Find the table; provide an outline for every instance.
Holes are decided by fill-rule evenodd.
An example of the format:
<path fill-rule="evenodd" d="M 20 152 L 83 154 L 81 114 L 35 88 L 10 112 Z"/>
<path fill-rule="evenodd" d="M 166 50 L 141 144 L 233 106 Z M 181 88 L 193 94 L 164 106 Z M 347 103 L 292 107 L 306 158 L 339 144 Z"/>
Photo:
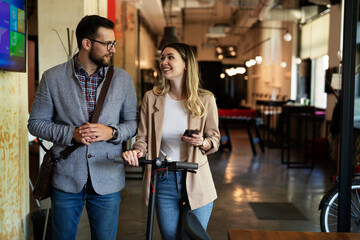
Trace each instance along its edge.
<path fill-rule="evenodd" d="M 281 116 L 282 111 L 282 107 L 285 103 L 284 101 L 274 100 L 256 100 L 256 110 L 260 113 L 262 118 L 264 119 L 263 132 L 263 138 L 266 143 L 268 147 L 277 147 L 281 145 L 280 141 L 279 118 L 280 114 Z"/>
<path fill-rule="evenodd" d="M 268 231 L 246 230 L 241 230 L 230 229 L 228 232 L 228 240 L 360 240 L 360 233 L 339 233 L 335 232 L 331 233 L 319 232 L 302 232 L 280 231 Z"/>
<path fill-rule="evenodd" d="M 220 144 L 219 150 L 222 151 L 226 148 L 232 151 L 232 146 L 229 132 L 228 127 L 228 123 L 232 122 L 237 123 L 243 124 L 247 129 L 249 140 L 252 150 L 254 156 L 258 155 L 257 154 L 255 146 L 255 143 L 259 143 L 262 152 L 264 152 L 264 148 L 260 133 L 259 126 L 263 124 L 262 118 L 256 117 L 256 113 L 254 109 L 218 109 L 220 128 L 223 128 L 225 132 L 225 136 L 227 139 L 226 144 Z M 252 127 L 254 128 L 256 133 L 256 137 L 253 137 L 252 132 Z"/>
<path fill-rule="evenodd" d="M 309 106 L 297 104 L 285 104 L 282 108 L 283 119 L 281 133 L 281 163 L 286 164 L 290 168 L 314 168 L 315 156 L 316 136 L 320 134 L 319 131 L 320 127 L 316 127 L 316 123 L 319 123 L 324 120 L 325 116 L 325 111 L 319 111 L 313 106 Z M 303 161 L 290 161 L 290 154 L 292 145 L 297 147 L 303 147 L 306 152 L 308 148 L 311 149 L 311 160 L 309 165 L 307 162 L 307 156 L 304 157 Z M 292 119 L 296 119 L 297 123 L 296 141 L 294 142 L 291 138 L 290 130 L 294 127 Z M 287 156 L 284 156 L 285 152 Z M 309 135 L 310 129 L 311 131 Z"/>

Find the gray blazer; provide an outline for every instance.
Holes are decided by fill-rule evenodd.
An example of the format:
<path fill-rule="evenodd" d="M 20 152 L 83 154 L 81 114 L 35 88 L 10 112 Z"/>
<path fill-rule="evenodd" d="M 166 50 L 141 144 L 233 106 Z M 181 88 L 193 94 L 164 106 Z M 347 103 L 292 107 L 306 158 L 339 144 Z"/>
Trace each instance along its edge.
<path fill-rule="evenodd" d="M 132 79 L 130 75 L 122 69 L 114 68 L 114 74 L 98 122 L 118 129 L 119 135 L 116 140 L 96 142 L 88 146 L 83 145 L 76 149 L 67 159 L 59 161 L 53 170 L 52 186 L 66 192 L 77 193 L 82 190 L 89 176 L 95 191 L 99 194 L 109 194 L 119 191 L 125 187 L 124 165 L 113 161 L 115 156 L 120 156 L 122 152 L 122 142 L 134 136 L 137 128 L 136 113 L 137 100 Z M 56 157 L 65 148 L 71 145 L 72 137 L 75 129 L 88 121 L 88 115 L 85 97 L 74 69 L 73 59 L 65 63 L 54 67 L 44 72 L 33 103 L 28 124 L 29 132 L 33 135 L 54 143 L 52 150 Z M 97 99 L 98 97 L 104 80 L 97 89 Z M 107 66 L 104 73 L 107 74 Z"/>

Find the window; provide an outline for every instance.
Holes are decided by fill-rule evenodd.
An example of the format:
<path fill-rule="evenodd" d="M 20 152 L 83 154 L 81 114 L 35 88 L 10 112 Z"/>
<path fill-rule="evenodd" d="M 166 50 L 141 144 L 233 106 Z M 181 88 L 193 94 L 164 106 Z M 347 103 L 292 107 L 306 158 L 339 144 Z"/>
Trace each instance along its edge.
<path fill-rule="evenodd" d="M 329 59 L 328 55 L 326 55 L 312 60 L 311 89 L 311 102 L 315 107 L 325 109 L 327 105 L 327 94 L 325 91 L 325 73 L 329 66 Z"/>

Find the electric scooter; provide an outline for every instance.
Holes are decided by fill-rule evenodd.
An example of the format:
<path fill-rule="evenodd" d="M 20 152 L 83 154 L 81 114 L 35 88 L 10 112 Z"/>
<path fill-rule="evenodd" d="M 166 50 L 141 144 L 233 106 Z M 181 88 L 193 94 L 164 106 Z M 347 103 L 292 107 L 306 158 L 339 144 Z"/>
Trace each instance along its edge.
<path fill-rule="evenodd" d="M 147 221 L 146 240 L 152 240 L 154 214 L 155 204 L 156 190 L 158 171 L 159 169 L 163 169 L 169 171 L 179 172 L 183 171 L 190 172 L 195 174 L 198 167 L 197 163 L 184 162 L 180 162 L 176 161 L 172 162 L 167 158 L 157 158 L 153 160 L 147 160 L 144 158 L 139 158 L 139 164 L 144 165 L 149 163 L 152 167 L 151 181 L 152 183 L 150 186 L 149 201 Z M 187 212 L 183 217 L 183 225 L 186 232 L 191 239 L 195 239 L 206 240 L 210 238 L 195 215 L 191 212 Z M 115 157 L 115 161 L 120 163 L 127 164 L 120 155 Z"/>

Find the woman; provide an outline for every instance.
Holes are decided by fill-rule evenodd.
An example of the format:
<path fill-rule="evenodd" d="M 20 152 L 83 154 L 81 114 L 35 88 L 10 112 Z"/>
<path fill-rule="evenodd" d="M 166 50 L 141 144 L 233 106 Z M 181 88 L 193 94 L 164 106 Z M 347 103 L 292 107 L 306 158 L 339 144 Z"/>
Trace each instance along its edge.
<path fill-rule="evenodd" d="M 196 174 L 190 173 L 186 174 L 179 172 L 163 172 L 158 179 L 155 204 L 159 227 L 163 239 L 181 239 L 182 230 L 181 219 L 183 212 L 191 210 L 197 216 L 205 230 L 211 214 L 213 203 L 217 196 L 214 184 L 206 155 L 218 151 L 220 136 L 218 125 L 218 117 L 215 99 L 212 93 L 199 87 L 198 65 L 193 51 L 190 46 L 183 43 L 167 43 L 162 49 L 160 67 L 164 80 L 162 85 L 154 87 L 151 91 L 146 92 L 142 102 L 141 117 L 136 141 L 133 146 L 133 150 L 122 153 L 123 157 L 130 165 L 138 166 L 138 159 L 146 154 L 148 159 L 154 159 L 158 157 L 171 157 L 171 161 L 185 161 L 198 163 L 199 167 Z M 146 204 L 148 204 L 149 191 L 151 171 L 151 167 L 147 167 L 143 181 L 143 197 Z M 198 129 L 200 133 L 189 136 L 183 136 L 185 129 Z"/>

